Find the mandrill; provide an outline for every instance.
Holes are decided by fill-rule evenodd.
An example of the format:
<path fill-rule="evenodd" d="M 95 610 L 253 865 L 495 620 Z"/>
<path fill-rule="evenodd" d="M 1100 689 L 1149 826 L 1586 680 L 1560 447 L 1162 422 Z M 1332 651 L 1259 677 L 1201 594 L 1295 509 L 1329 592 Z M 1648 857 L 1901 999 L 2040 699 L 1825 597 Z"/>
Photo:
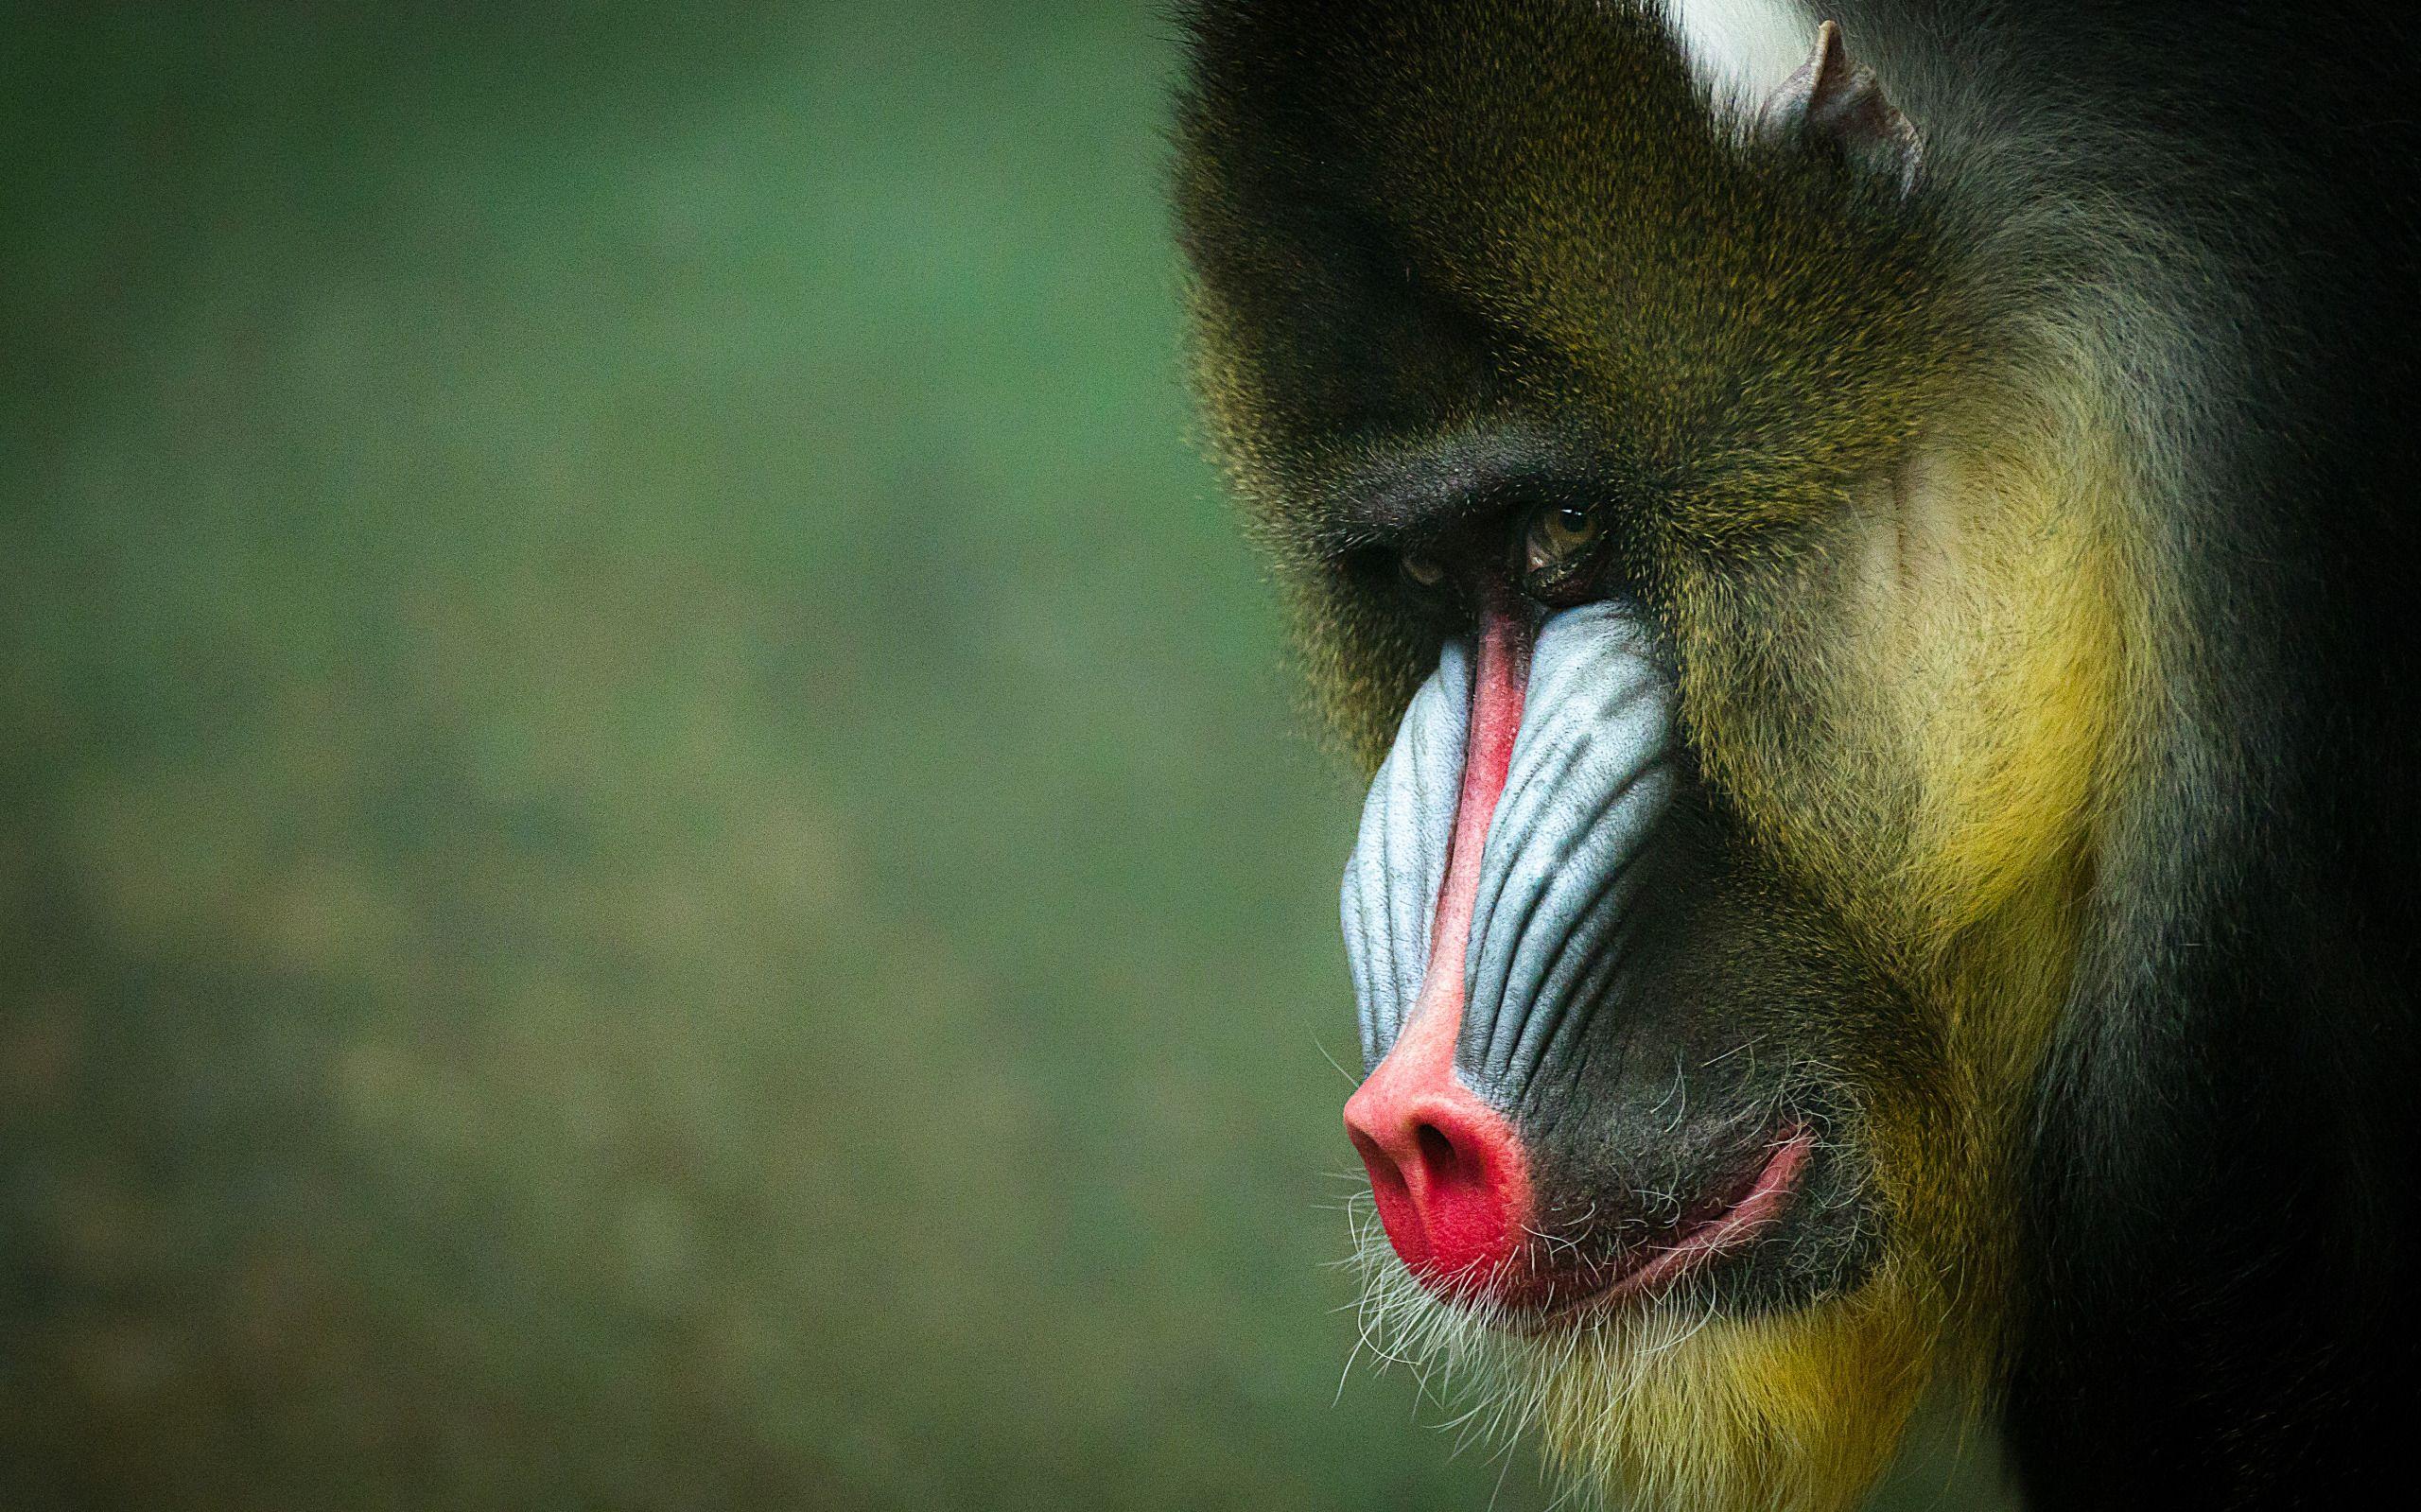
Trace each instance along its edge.
<path fill-rule="evenodd" d="M 1566 1470 L 1626 1507 L 1833 1511 L 1854 1505 L 1889 1463 L 1921 1398 L 1963 1415 L 2036 1508 L 2367 1506 L 2400 1482 L 2421 1370 L 2415 977 L 2421 971 L 2416 446 L 2416 28 L 2398 6 L 1621 0 L 1194 0 L 1174 182 L 1208 434 L 1290 601 L 1308 683 L 1341 747 L 1374 775 L 1342 895 L 1366 1077 L 1344 1117 L 1370 1181 L 1366 1316 L 1395 1351 L 1473 1371 Z"/>

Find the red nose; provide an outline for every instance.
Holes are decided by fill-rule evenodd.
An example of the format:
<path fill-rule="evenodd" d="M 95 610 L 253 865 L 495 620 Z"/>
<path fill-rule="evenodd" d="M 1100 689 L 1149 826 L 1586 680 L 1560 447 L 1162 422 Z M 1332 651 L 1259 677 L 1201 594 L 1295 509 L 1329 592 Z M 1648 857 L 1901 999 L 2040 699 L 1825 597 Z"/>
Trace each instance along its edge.
<path fill-rule="evenodd" d="M 1520 1145 L 1509 1122 L 1457 1079 L 1453 1062 L 1463 1013 L 1465 959 L 1487 832 L 1504 789 L 1522 716 L 1530 649 L 1527 618 L 1506 608 L 1500 597 L 1484 611 L 1477 641 L 1465 760 L 1445 870 L 1434 912 L 1433 949 L 1417 1003 L 1396 1043 L 1345 1107 L 1347 1130 L 1367 1167 L 1382 1223 L 1394 1248 L 1415 1275 L 1437 1289 L 1462 1294 L 1498 1290 L 1525 1236 L 1531 1200 Z"/>
<path fill-rule="evenodd" d="M 1495 1291 L 1525 1238 L 1530 1197 L 1520 1145 L 1508 1121 L 1453 1076 L 1453 1021 L 1445 1013 L 1420 1014 L 1379 1068 L 1349 1101 L 1344 1113 L 1348 1133 L 1367 1168 L 1382 1224 L 1393 1247 L 1413 1274 L 1435 1288 L 1458 1294 Z"/>

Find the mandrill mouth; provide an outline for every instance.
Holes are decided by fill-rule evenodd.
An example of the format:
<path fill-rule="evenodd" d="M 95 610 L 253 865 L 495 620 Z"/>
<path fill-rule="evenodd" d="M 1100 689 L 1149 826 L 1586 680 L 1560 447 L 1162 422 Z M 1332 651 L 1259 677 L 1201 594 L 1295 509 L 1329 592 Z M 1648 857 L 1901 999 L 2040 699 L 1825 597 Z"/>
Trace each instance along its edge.
<path fill-rule="evenodd" d="M 1484 1127 L 1426 1124 L 1417 1136 L 1414 1162 L 1408 1169 L 1361 1127 L 1349 1113 L 1349 1129 L 1368 1173 L 1377 1210 L 1389 1242 L 1415 1277 L 1444 1298 L 1490 1310 L 1499 1324 L 1521 1331 L 1573 1322 L 1599 1310 L 1661 1297 L 1721 1259 L 1746 1252 L 1777 1234 L 1812 1171 L 1819 1142 L 1813 1130 L 1799 1123 L 1760 1148 L 1740 1172 L 1662 1221 L 1603 1213 L 1594 1202 L 1575 1221 L 1547 1225 L 1533 1211 L 1527 1184 L 1509 1164 L 1519 1153 L 1491 1140 Z"/>
<path fill-rule="evenodd" d="M 1560 1321 L 1594 1308 L 1661 1295 L 1717 1259 L 1748 1249 L 1776 1231 L 1806 1176 L 1817 1145 L 1813 1132 L 1801 1125 L 1774 1143 L 1747 1177 L 1708 1200 L 1685 1209 L 1680 1219 L 1657 1237 L 1628 1243 L 1608 1260 L 1590 1259 L 1589 1236 L 1535 1241 L 1547 1248 L 1544 1260 L 1497 1300 L 1518 1313 L 1536 1314 L 1540 1321 Z"/>

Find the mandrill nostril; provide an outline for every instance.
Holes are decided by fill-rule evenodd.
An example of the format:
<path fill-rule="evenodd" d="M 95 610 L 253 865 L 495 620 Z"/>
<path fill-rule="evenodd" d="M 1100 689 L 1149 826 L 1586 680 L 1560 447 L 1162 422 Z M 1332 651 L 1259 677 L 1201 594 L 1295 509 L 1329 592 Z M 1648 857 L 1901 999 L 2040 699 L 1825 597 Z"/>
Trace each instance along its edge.
<path fill-rule="evenodd" d="M 1457 1292 L 1491 1287 L 1521 1247 L 1529 1201 L 1521 1148 L 1510 1123 L 1438 1067 L 1424 1067 L 1417 1055 L 1388 1060 L 1347 1104 L 1345 1124 L 1367 1168 L 1379 1217 L 1390 1243 L 1412 1272 L 1437 1288 Z"/>
<path fill-rule="evenodd" d="M 1448 1136 L 1433 1124 L 1423 1123 L 1416 1130 L 1416 1144 L 1429 1180 L 1434 1183 L 1441 1183 L 1454 1178 L 1457 1163 L 1457 1151 Z"/>
<path fill-rule="evenodd" d="M 1409 1201 L 1410 1190 L 1404 1173 L 1396 1160 L 1376 1141 L 1359 1129 L 1349 1129 L 1350 1137 L 1357 1154 L 1364 1161 L 1374 1194 L 1385 1204 Z"/>

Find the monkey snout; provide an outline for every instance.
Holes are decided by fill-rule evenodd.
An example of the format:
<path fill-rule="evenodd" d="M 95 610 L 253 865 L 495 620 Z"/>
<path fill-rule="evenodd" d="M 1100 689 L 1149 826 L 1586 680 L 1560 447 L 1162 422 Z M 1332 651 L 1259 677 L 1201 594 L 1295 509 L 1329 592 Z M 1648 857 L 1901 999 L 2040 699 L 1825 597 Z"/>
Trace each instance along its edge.
<path fill-rule="evenodd" d="M 1414 1275 L 1437 1290 L 1458 1294 L 1490 1291 L 1523 1248 L 1530 1202 L 1522 1147 L 1510 1122 L 1455 1076 L 1452 1025 L 1440 1015 L 1420 1016 L 1348 1103 L 1344 1117 L 1349 1137 L 1366 1165 L 1380 1219 L 1392 1246 Z"/>
<path fill-rule="evenodd" d="M 1550 1295 L 1560 1284 L 1539 1277 L 1534 1189 L 1524 1147 L 1509 1113 L 1542 1075 L 1564 1073 L 1626 948 L 1622 928 L 1646 868 L 1638 865 L 1676 780 L 1668 758 L 1671 690 L 1647 631 L 1627 606 L 1608 602 L 1559 612 L 1534 633 L 1522 618 L 1491 607 L 1472 641 L 1452 643 L 1406 712 L 1396 744 L 1375 781 L 1341 899 L 1368 1079 L 1347 1105 L 1346 1126 L 1367 1169 L 1384 1229 L 1409 1269 L 1437 1291 L 1511 1303 Z"/>

